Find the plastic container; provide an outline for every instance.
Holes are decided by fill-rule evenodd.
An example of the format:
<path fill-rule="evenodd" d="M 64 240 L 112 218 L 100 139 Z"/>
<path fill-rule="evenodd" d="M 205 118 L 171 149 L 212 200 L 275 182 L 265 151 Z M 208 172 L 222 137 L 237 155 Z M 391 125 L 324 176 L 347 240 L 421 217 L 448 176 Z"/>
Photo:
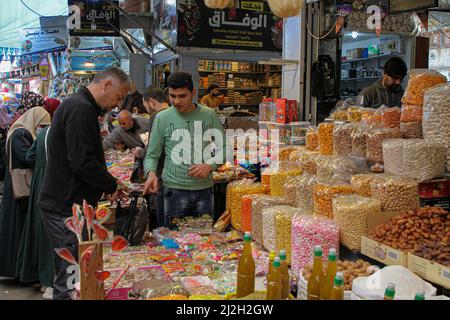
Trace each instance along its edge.
<path fill-rule="evenodd" d="M 263 243 L 262 209 L 275 206 L 285 204 L 284 198 L 279 197 L 275 197 L 268 195 L 255 195 L 252 201 L 252 216 L 251 220 L 252 226 L 252 236 L 254 240 L 261 244 Z"/>

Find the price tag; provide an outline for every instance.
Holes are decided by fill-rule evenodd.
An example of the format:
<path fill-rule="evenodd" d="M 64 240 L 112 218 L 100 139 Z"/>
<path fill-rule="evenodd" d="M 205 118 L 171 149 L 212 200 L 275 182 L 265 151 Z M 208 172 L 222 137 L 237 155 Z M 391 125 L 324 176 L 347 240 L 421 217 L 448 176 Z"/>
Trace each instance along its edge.
<path fill-rule="evenodd" d="M 450 280 L 450 271 L 448 270 L 442 269 L 442 272 L 441 273 L 442 277 L 448 280 Z"/>
<path fill-rule="evenodd" d="M 389 250 L 388 251 L 388 256 L 393 259 L 395 260 L 399 260 L 398 254 L 396 252 Z"/>

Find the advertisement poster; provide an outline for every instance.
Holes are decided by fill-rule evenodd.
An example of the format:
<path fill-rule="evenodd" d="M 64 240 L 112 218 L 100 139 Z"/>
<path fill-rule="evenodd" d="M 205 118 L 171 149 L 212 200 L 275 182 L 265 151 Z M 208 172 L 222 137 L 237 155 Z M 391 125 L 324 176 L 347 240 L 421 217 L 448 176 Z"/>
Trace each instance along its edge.
<path fill-rule="evenodd" d="M 73 51 L 70 57 L 70 68 L 72 72 L 85 72 L 94 73 L 103 71 L 108 68 L 116 65 L 118 62 L 114 55 L 113 51 L 99 51 L 95 52 Z"/>
<path fill-rule="evenodd" d="M 153 23 L 155 32 L 157 36 L 158 36 L 167 43 L 172 46 L 175 47 L 177 43 L 177 14 L 176 1 L 170 0 L 153 0 Z M 160 43 L 155 41 L 154 44 L 154 53 L 157 53 L 167 49 L 165 46 Z"/>
<path fill-rule="evenodd" d="M 67 41 L 68 37 L 66 28 L 28 28 L 19 30 L 20 48 L 21 54 L 23 55 L 41 53 L 47 53 L 60 51 L 64 51 L 67 47 Z"/>
<path fill-rule="evenodd" d="M 82 50 L 113 50 L 113 37 L 70 37 L 70 42 L 69 46 L 71 49 Z"/>
<path fill-rule="evenodd" d="M 86 0 L 82 1 L 74 0 L 68 0 L 68 5 L 70 6 L 75 5 L 80 7 L 81 19 L 81 29 L 70 29 L 70 36 L 120 36 L 120 33 L 115 29 L 120 30 L 120 20 L 119 11 L 105 1 L 101 0 Z M 112 1 L 118 5 L 119 1 Z"/>
<path fill-rule="evenodd" d="M 274 16 L 266 0 L 257 0 L 251 1 L 235 0 L 233 8 L 222 10 L 216 10 L 208 8 L 202 0 L 186 0 L 182 1 L 178 1 L 178 46 L 247 50 L 258 51 L 282 51 L 283 31 L 283 20 Z"/>

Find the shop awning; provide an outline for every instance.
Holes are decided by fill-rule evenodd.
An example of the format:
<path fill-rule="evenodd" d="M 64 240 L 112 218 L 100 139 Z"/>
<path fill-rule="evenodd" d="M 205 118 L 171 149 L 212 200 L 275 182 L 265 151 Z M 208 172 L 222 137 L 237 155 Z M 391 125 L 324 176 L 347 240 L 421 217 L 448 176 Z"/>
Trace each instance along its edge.
<path fill-rule="evenodd" d="M 0 1 L 0 47 L 13 48 L 19 48 L 19 41 L 18 30 L 25 28 L 40 27 L 40 16 L 50 16 L 67 15 L 68 11 L 68 5 L 67 0 L 10 0 L 8 1 Z"/>

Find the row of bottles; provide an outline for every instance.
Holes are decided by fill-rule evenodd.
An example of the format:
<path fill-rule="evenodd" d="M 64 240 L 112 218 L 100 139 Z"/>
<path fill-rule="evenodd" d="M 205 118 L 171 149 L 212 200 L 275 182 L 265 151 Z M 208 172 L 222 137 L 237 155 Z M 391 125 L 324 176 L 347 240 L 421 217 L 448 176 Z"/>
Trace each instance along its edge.
<path fill-rule="evenodd" d="M 284 300 L 289 298 L 290 290 L 290 280 L 285 250 L 280 250 L 279 256 L 275 257 L 275 252 L 271 252 L 269 256 L 269 270 L 267 278 L 267 291 L 266 300 Z M 252 254 L 251 243 L 252 245 L 252 240 L 250 232 L 246 232 L 244 236 L 244 249 L 238 263 L 237 276 L 237 298 L 245 297 L 255 292 L 255 263 Z"/>
<path fill-rule="evenodd" d="M 307 290 L 307 300 L 344 300 L 344 277 L 342 272 L 337 272 L 337 254 L 335 249 L 330 249 L 328 257 L 327 268 L 324 273 L 322 260 L 323 252 L 321 245 L 314 248 L 314 254 L 313 271 L 308 281 Z M 269 256 L 269 270 L 267 278 L 267 300 L 284 300 L 289 298 L 290 290 L 290 280 L 285 250 L 280 250 L 278 257 L 273 250 Z M 244 236 L 244 249 L 238 263 L 237 276 L 237 298 L 242 298 L 255 292 L 255 262 L 252 255 L 252 240 L 250 232 L 246 232 Z M 395 296 L 395 284 L 389 283 L 385 291 L 384 300 L 394 300 Z M 415 295 L 415 300 L 425 300 L 425 292 L 421 290 Z"/>

